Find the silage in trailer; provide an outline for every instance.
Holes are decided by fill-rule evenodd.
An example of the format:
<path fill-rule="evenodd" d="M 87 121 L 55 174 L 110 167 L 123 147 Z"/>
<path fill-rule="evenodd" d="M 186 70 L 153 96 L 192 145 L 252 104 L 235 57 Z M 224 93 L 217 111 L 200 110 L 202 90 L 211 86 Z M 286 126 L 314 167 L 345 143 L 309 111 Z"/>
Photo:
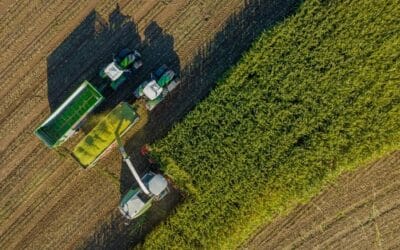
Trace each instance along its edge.
<path fill-rule="evenodd" d="M 88 133 L 76 146 L 73 151 L 73 155 L 79 162 L 82 166 L 87 167 L 95 163 L 98 158 L 109 148 L 116 139 L 116 136 L 122 136 L 139 118 L 133 108 L 128 104 L 123 102 L 117 106 Z"/>

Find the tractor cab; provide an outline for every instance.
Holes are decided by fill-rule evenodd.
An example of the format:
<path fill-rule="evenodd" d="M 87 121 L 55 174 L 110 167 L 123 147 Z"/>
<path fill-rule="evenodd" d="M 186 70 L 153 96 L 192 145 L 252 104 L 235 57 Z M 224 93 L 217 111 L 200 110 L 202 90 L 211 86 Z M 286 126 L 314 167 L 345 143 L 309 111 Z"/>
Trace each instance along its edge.
<path fill-rule="evenodd" d="M 104 72 L 112 81 L 116 81 L 117 79 L 121 77 L 124 72 L 124 70 L 117 65 L 116 62 L 112 62 L 112 63 L 105 67 Z"/>
<path fill-rule="evenodd" d="M 151 79 L 142 83 L 135 91 L 134 94 L 136 98 L 141 98 L 142 96 L 145 101 L 147 110 L 152 110 L 156 106 L 181 82 L 177 77 L 177 74 L 173 70 L 169 69 L 166 65 L 163 65 L 160 67 L 151 74 Z"/>
<path fill-rule="evenodd" d="M 153 201 L 162 199 L 169 191 L 168 187 L 168 183 L 166 179 L 161 175 L 150 172 L 145 174 L 141 180 L 150 192 L 148 195 L 142 190 L 138 187 L 130 189 L 123 197 L 119 205 L 119 209 L 123 216 L 128 219 L 133 219 L 138 217 L 148 210 L 151 206 Z"/>
<path fill-rule="evenodd" d="M 124 82 L 125 82 L 127 78 L 124 73 L 127 72 L 131 72 L 132 70 L 140 68 L 142 65 L 141 56 L 139 52 L 135 50 L 123 49 L 118 54 L 118 55 L 114 57 L 113 61 L 106 66 L 101 70 L 99 74 L 103 79 L 107 79 L 111 80 L 111 87 L 115 90 Z"/>
<path fill-rule="evenodd" d="M 144 87 L 143 92 L 146 97 L 150 100 L 154 100 L 155 99 L 159 96 L 160 96 L 163 90 L 163 88 L 159 86 L 155 80 L 152 80 Z"/>

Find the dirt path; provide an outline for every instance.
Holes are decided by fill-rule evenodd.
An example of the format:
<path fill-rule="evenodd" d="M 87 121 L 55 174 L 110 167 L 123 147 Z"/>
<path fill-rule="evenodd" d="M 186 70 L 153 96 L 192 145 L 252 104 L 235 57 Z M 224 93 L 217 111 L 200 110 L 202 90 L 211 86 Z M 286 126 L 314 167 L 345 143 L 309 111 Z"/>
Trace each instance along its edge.
<path fill-rule="evenodd" d="M 313 199 L 307 204 L 297 208 L 287 216 L 279 219 L 260 230 L 256 236 L 245 245 L 244 249 L 396 249 L 400 248 L 400 150 L 388 156 L 354 172 L 344 174 L 338 181 Z"/>
<path fill-rule="evenodd" d="M 220 1 L 205 0 L 197 1 L 178 0 L 120 1 L 111 0 L 103 1 L 51 0 L 47 1 L 31 0 L 14 1 L 2 0 L 0 4 L 0 70 L 1 82 L 0 125 L 0 249 L 42 248 L 113 247 L 126 248 L 140 240 L 149 228 L 125 226 L 116 208 L 122 194 L 133 181 L 130 177 L 117 152 L 113 151 L 93 169 L 83 171 L 70 159 L 48 149 L 33 135 L 33 131 L 68 95 L 84 78 L 97 82 L 97 73 L 102 64 L 111 60 L 111 55 L 124 47 L 139 48 L 144 58 L 144 66 L 130 82 L 114 93 L 109 93 L 107 101 L 97 112 L 109 109 L 122 100 L 133 102 L 131 92 L 139 83 L 148 77 L 151 70 L 165 63 L 181 74 L 182 85 L 149 115 L 149 123 L 127 142 L 127 149 L 141 170 L 147 168 L 138 154 L 139 147 L 160 138 L 200 100 L 205 97 L 222 73 L 230 67 L 250 45 L 253 39 L 264 29 L 294 10 L 297 0 L 263 1 L 224 0 Z M 177 200 L 175 196 L 170 203 L 157 205 L 143 223 L 154 225 L 169 212 Z"/>

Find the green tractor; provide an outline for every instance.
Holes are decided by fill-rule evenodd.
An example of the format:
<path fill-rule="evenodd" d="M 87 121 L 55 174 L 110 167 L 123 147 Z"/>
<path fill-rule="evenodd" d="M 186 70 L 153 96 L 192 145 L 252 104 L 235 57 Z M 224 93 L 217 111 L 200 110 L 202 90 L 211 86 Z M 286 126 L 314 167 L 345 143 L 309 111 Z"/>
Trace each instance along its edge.
<path fill-rule="evenodd" d="M 123 83 L 127 80 L 126 72 L 131 72 L 138 69 L 142 66 L 142 62 L 140 53 L 138 51 L 125 48 L 118 53 L 118 55 L 114 57 L 113 62 L 110 63 L 101 70 L 99 74 L 103 79 L 107 79 L 111 80 L 111 85 L 110 83 L 111 88 L 115 90 Z"/>
<path fill-rule="evenodd" d="M 143 97 L 145 100 L 147 109 L 151 110 L 163 100 L 167 95 L 170 92 L 181 82 L 177 77 L 176 73 L 165 65 L 163 65 L 151 74 L 151 80 L 143 82 L 135 91 L 134 94 L 137 98 Z"/>

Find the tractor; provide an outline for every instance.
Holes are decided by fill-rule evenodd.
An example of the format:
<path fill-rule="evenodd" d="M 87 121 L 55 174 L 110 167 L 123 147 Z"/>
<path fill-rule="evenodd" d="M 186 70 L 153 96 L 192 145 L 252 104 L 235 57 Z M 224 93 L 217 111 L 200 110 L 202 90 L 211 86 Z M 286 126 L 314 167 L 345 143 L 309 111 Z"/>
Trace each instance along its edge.
<path fill-rule="evenodd" d="M 180 82 L 180 81 L 177 77 L 175 72 L 167 67 L 166 65 L 163 65 L 151 74 L 151 79 L 142 83 L 135 91 L 134 94 L 137 98 L 143 97 L 146 104 L 146 108 L 150 111 L 165 98 L 167 94 L 173 90 Z"/>
<path fill-rule="evenodd" d="M 135 70 L 139 69 L 142 65 L 141 55 L 138 51 L 125 48 L 119 52 L 117 56 L 114 56 L 113 62 L 110 63 L 101 70 L 99 74 L 101 78 L 112 80 L 110 85 L 113 90 L 115 90 L 123 83 L 128 79 L 125 73 Z"/>

